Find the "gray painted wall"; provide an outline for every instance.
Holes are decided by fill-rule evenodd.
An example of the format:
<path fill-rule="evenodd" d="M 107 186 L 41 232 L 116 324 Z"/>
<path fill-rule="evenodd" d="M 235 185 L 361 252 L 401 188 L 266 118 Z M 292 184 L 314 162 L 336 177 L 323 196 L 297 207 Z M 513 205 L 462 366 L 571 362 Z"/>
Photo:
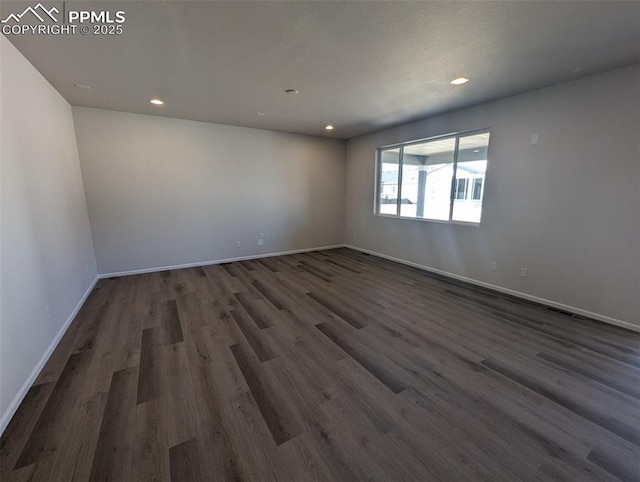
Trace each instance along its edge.
<path fill-rule="evenodd" d="M 96 276 L 96 266 L 75 138 L 71 107 L 11 44 L 1 35 L 1 69 L 0 116 L 2 120 L 0 158 L 1 162 L 0 299 L 0 433 L 25 393 L 52 345 Z"/>
<path fill-rule="evenodd" d="M 347 146 L 346 211 L 346 237 L 349 244 L 422 265 L 585 310 L 640 326 L 640 65 L 571 82 L 386 130 L 350 140 Z M 492 128 L 482 223 L 477 227 L 373 216 L 375 147 L 447 133 L 485 127 Z M 528 267 L 528 278 L 519 277 L 520 267 Z M 539 144 L 530 144 L 531 134 L 539 134 Z M 498 271 L 489 271 L 490 261 L 498 261 Z"/>
<path fill-rule="evenodd" d="M 344 240 L 344 211 L 345 141 L 237 127 L 85 108 L 74 107 L 73 112 L 99 273 L 110 273 L 192 263 L 339 244 Z M 257 246 L 258 232 L 265 233 L 264 246 Z M 242 243 L 241 249 L 235 246 L 238 240 Z"/>

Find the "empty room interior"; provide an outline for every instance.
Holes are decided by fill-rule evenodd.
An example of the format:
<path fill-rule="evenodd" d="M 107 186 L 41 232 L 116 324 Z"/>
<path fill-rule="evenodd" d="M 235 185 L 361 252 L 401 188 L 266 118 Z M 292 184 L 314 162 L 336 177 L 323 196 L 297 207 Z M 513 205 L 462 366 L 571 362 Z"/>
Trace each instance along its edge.
<path fill-rule="evenodd" d="M 9 1 L 1 0 L 0 76 L 0 293 L 0 479 L 4 481 L 532 481 L 640 481 L 640 1 Z"/>

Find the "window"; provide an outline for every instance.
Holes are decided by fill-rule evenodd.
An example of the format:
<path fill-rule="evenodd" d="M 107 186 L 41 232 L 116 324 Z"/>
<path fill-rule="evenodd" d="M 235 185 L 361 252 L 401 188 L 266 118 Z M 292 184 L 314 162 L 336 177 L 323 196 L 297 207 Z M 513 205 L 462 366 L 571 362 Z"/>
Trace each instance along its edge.
<path fill-rule="evenodd" d="M 467 187 L 467 185 L 468 179 L 464 178 L 460 179 L 456 179 L 456 189 L 454 198 L 457 199 L 466 199 Z"/>
<path fill-rule="evenodd" d="M 415 141 L 378 149 L 377 194 L 376 214 L 450 222 L 480 223 L 489 138 L 489 131 L 475 131 L 430 139 Z"/>
<path fill-rule="evenodd" d="M 480 200 L 482 199 L 482 195 L 483 179 L 481 178 L 475 178 L 474 180 L 473 187 L 472 200 Z"/>
<path fill-rule="evenodd" d="M 398 215 L 398 198 L 397 194 L 399 167 L 400 148 L 395 149 L 383 150 L 380 151 L 380 167 L 379 174 L 380 180 L 379 185 L 380 187 L 379 192 L 380 194 L 378 206 L 378 214 Z"/>

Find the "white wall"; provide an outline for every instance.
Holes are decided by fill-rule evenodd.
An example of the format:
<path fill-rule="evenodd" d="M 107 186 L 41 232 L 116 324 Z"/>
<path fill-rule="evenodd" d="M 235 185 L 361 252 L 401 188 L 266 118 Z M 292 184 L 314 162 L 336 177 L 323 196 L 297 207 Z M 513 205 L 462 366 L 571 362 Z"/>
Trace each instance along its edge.
<path fill-rule="evenodd" d="M 342 244 L 344 239 L 344 211 L 345 141 L 245 128 L 85 108 L 73 107 L 73 113 L 99 273 L 110 273 L 202 262 L 267 253 Z M 265 246 L 257 246 L 258 232 L 265 232 Z M 236 248 L 236 240 L 241 240 L 242 248 Z"/>
<path fill-rule="evenodd" d="M 601 319 L 640 324 L 640 65 L 583 79 L 382 131 L 350 140 L 347 146 L 346 231 L 347 243 L 361 248 L 602 315 Z M 375 147 L 447 133 L 485 127 L 492 128 L 482 222 L 478 227 L 379 217 L 373 216 Z M 520 266 L 529 268 L 529 278 L 519 278 Z M 490 261 L 498 261 L 498 272 L 489 271 Z M 530 140 L 533 133 L 539 134 L 539 144 L 531 145 Z"/>
<path fill-rule="evenodd" d="M 96 266 L 75 138 L 71 107 L 13 46 L 4 36 L 0 36 L 1 50 L 0 118 L 2 122 L 0 157 L 1 162 L 0 301 L 0 428 L 1 432 L 34 379 L 61 332 L 96 277 Z M 47 304 L 50 308 L 50 319 L 47 315 Z"/>

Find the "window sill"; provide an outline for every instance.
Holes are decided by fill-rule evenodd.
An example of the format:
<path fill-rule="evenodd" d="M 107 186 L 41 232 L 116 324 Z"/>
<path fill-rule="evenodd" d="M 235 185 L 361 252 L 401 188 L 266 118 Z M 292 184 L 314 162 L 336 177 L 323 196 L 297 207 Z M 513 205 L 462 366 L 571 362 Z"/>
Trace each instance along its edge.
<path fill-rule="evenodd" d="M 378 214 L 374 213 L 374 216 L 378 217 L 396 219 L 409 220 L 441 224 L 468 226 L 476 227 L 480 226 L 480 223 L 463 221 L 459 221 L 451 220 L 453 221 L 443 220 L 429 219 L 395 215 L 383 214 Z"/>

